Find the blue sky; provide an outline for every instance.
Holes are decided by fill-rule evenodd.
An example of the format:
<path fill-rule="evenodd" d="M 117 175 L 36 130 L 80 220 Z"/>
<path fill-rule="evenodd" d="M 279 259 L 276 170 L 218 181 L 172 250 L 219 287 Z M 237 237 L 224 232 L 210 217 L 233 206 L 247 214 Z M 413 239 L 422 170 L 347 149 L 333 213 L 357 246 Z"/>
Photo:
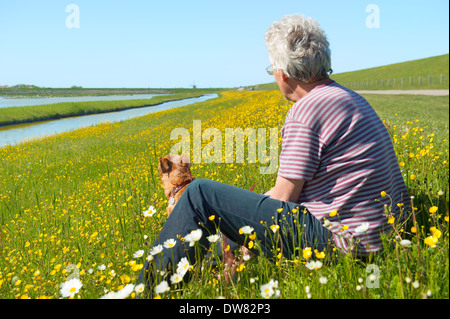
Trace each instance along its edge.
<path fill-rule="evenodd" d="M 270 24 L 287 14 L 304 14 L 317 20 L 325 31 L 331 44 L 333 71 L 339 73 L 449 53 L 449 4 L 447 0 L 412 1 L 358 0 L 287 1 L 277 0 L 178 1 L 130 0 L 126 1 L 86 0 L 18 1 L 0 1 L 0 85 L 31 84 L 48 87 L 68 87 L 75 85 L 86 87 L 188 87 L 195 82 L 198 87 L 234 87 L 274 81 L 264 70 L 269 63 L 263 36 Z M 69 28 L 65 22 L 72 12 L 66 12 L 66 7 L 74 3 L 79 9 L 79 28 Z M 366 19 L 375 11 L 365 12 L 368 4 L 375 4 L 379 9 L 379 27 L 367 28 Z"/>

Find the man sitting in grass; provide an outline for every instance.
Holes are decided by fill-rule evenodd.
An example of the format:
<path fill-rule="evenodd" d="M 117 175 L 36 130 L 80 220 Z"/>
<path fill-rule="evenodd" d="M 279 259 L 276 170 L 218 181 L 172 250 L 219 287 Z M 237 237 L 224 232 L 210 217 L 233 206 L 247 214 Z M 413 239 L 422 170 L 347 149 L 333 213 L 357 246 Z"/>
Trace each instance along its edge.
<path fill-rule="evenodd" d="M 288 112 L 281 132 L 283 141 L 278 174 L 274 187 L 264 194 L 259 194 L 211 180 L 196 179 L 188 186 L 156 239 L 154 246 L 158 246 L 170 239 L 176 239 L 178 243 L 169 250 L 153 254 L 150 262 L 145 263 L 138 281 L 145 282 L 150 289 L 159 284 L 158 270 L 170 270 L 175 275 L 180 272 L 187 279 L 181 266 L 188 261 L 192 264 L 196 262 L 195 247 L 192 243 L 197 241 L 203 249 L 209 247 L 208 234 L 216 234 L 217 228 L 230 239 L 243 246 L 246 235 L 260 242 L 261 252 L 270 258 L 273 254 L 272 231 L 278 229 L 281 237 L 281 252 L 288 258 L 292 258 L 296 249 L 309 247 L 321 257 L 333 251 L 339 251 L 362 256 L 382 250 L 380 234 L 392 229 L 387 220 L 401 220 L 408 207 L 409 196 L 400 171 L 390 137 L 382 122 L 367 101 L 361 96 L 330 79 L 331 65 L 329 44 L 324 33 L 313 19 L 291 14 L 270 25 L 265 38 L 271 64 L 266 70 L 273 75 L 284 97 L 295 103 Z M 190 239 L 179 242 L 179 237 Z M 385 210 L 385 205 L 391 209 Z"/>

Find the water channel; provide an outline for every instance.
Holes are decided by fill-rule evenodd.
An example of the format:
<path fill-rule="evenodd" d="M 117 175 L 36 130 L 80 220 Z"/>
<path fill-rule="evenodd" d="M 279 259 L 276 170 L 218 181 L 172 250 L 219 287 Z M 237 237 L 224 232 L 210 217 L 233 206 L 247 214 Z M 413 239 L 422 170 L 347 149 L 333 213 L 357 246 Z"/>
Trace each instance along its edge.
<path fill-rule="evenodd" d="M 203 96 L 195 98 L 191 98 L 175 101 L 165 102 L 157 105 L 135 108 L 122 111 L 97 114 L 74 117 L 43 122 L 32 123 L 28 124 L 6 126 L 0 127 L 0 148 L 9 145 L 14 145 L 27 140 L 69 131 L 83 127 L 95 125 L 104 122 L 117 122 L 145 115 L 151 113 L 205 101 L 219 96 L 216 94 L 207 94 Z"/>

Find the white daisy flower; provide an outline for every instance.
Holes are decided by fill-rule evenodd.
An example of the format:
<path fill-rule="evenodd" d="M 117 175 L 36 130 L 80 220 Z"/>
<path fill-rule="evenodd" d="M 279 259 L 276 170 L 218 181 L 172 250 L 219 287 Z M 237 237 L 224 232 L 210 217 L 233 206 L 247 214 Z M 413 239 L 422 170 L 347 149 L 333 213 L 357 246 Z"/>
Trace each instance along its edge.
<path fill-rule="evenodd" d="M 167 282 L 168 281 L 162 281 L 160 284 L 155 287 L 155 293 L 158 295 L 166 292 L 170 290 L 170 288 Z"/>
<path fill-rule="evenodd" d="M 139 258 L 143 256 L 144 252 L 144 250 L 140 250 L 136 251 L 133 255 L 133 258 Z"/>
<path fill-rule="evenodd" d="M 158 245 L 153 247 L 152 248 L 150 252 L 151 255 L 156 255 L 162 252 L 163 251 L 163 247 L 162 245 Z"/>
<path fill-rule="evenodd" d="M 250 226 L 242 226 L 244 227 L 240 228 L 239 233 L 242 234 L 248 235 L 252 234 L 252 233 L 254 230 L 254 228 Z"/>
<path fill-rule="evenodd" d="M 168 249 L 173 248 L 176 244 L 176 240 L 174 239 L 169 239 L 165 241 L 163 245 L 166 249 Z"/>
<path fill-rule="evenodd" d="M 100 265 L 96 268 L 101 271 L 102 271 L 106 269 L 106 267 L 103 263 L 102 265 Z"/>
<path fill-rule="evenodd" d="M 142 293 L 142 291 L 143 293 L 145 289 L 145 285 L 143 284 L 139 284 L 134 287 L 134 291 L 138 294 Z"/>
<path fill-rule="evenodd" d="M 191 267 L 187 258 L 185 257 L 183 257 L 179 262 L 177 265 L 177 273 L 181 275 L 183 278 L 186 273 Z"/>
<path fill-rule="evenodd" d="M 143 212 L 143 216 L 145 217 L 149 217 L 153 216 L 156 212 L 156 210 L 154 206 L 150 206 L 148 209 Z"/>
<path fill-rule="evenodd" d="M 318 261 L 311 261 L 305 264 L 305 265 L 308 269 L 312 270 L 316 270 L 321 268 L 323 264 L 322 262 Z"/>
<path fill-rule="evenodd" d="M 77 278 L 73 278 L 61 284 L 60 287 L 61 287 L 60 292 L 63 297 L 74 297 L 75 294 L 77 294 L 83 285 L 79 279 Z"/>
<path fill-rule="evenodd" d="M 366 232 L 369 228 L 370 224 L 367 222 L 363 222 L 363 223 L 355 228 L 355 232 L 358 233 L 362 233 Z"/>
<path fill-rule="evenodd" d="M 177 273 L 176 273 L 172 275 L 170 279 L 171 283 L 172 284 L 176 284 L 182 281 L 183 277 L 181 274 Z"/>
<path fill-rule="evenodd" d="M 189 243 L 191 247 L 195 245 L 195 242 L 199 241 L 201 239 L 202 235 L 202 231 L 201 229 L 197 229 L 192 231 L 184 237 L 185 239 L 185 241 L 189 242 Z"/>
<path fill-rule="evenodd" d="M 220 238 L 220 236 L 216 234 L 214 234 L 207 237 L 207 238 L 210 243 L 214 243 L 218 241 Z"/>

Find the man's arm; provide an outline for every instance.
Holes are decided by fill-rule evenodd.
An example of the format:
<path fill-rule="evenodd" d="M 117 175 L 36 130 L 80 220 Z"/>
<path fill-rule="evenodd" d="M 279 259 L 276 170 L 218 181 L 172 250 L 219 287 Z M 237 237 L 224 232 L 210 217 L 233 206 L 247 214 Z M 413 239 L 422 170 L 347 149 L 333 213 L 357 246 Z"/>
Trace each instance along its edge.
<path fill-rule="evenodd" d="M 288 179 L 280 176 L 277 176 L 276 184 L 272 189 L 264 194 L 267 195 L 274 199 L 284 201 L 297 202 L 298 200 L 304 184 L 303 180 L 292 179 Z"/>

